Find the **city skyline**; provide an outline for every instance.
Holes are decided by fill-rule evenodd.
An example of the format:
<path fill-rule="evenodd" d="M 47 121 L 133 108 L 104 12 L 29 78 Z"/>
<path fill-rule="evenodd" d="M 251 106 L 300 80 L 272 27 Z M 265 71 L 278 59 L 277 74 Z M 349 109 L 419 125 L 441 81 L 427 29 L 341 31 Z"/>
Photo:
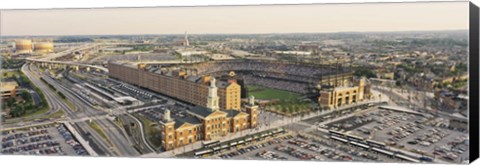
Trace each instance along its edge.
<path fill-rule="evenodd" d="M 229 6 L 211 7 L 169 7 L 147 8 L 117 8 L 95 9 L 69 9 L 37 10 L 10 10 L 2 11 L 1 34 L 5 36 L 64 35 L 130 35 L 153 34 L 180 34 L 187 31 L 191 34 L 257 34 L 280 33 L 325 33 L 346 32 L 421 31 L 468 30 L 468 11 L 462 11 L 469 3 L 461 2 L 444 2 L 442 3 L 387 3 L 339 5 L 335 4 L 291 5 Z M 301 22 L 315 20 L 319 24 L 306 24 Z M 327 14 L 341 12 L 342 14 L 323 16 Z M 356 15 L 355 20 L 348 17 Z M 375 13 L 383 13 L 380 17 Z M 264 15 L 246 13 L 261 13 Z"/>

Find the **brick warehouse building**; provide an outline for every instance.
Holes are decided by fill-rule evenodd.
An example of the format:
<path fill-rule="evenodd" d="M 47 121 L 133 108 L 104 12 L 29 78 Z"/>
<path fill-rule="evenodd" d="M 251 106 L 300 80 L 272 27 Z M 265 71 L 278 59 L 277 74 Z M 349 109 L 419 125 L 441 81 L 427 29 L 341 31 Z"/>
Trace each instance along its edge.
<path fill-rule="evenodd" d="M 203 106 L 207 106 L 208 84 L 211 78 L 212 77 L 206 76 L 200 78 L 193 76 L 187 75 L 183 72 L 164 73 L 160 72 L 151 72 L 141 67 L 138 67 L 126 64 L 112 63 L 108 63 L 109 74 L 108 72 L 109 77 L 113 78 L 135 85 L 149 89 L 189 103 L 196 105 Z M 241 90 L 240 85 L 233 81 L 229 82 L 221 81 L 217 81 L 216 86 L 218 87 L 219 103 L 219 107 L 222 109 L 229 109 L 240 110 L 241 96 Z"/>
<path fill-rule="evenodd" d="M 208 103 L 207 107 L 197 106 L 187 112 L 192 116 L 172 119 L 169 110 L 164 111 L 163 119 L 160 122 L 160 129 L 162 133 L 162 146 L 166 151 L 202 140 L 216 140 L 229 134 L 248 129 L 258 127 L 258 106 L 254 104 L 254 98 L 250 96 L 249 102 L 245 107 L 246 111 L 232 110 L 221 110 L 218 105 L 217 87 L 214 84 L 216 83 L 211 83 L 209 88 Z M 213 77 L 212 82 L 216 82 Z"/>

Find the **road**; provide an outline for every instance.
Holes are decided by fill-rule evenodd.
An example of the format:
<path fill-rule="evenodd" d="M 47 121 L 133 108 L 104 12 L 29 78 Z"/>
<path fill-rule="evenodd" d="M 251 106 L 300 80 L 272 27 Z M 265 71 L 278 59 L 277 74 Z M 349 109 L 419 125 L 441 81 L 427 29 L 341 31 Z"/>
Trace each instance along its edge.
<path fill-rule="evenodd" d="M 399 89 L 394 89 L 383 87 L 374 87 L 373 89 L 380 91 L 397 102 L 401 103 L 402 102 L 407 103 L 407 105 L 402 105 L 405 106 L 413 106 L 413 108 L 411 108 L 417 111 L 431 113 L 445 117 L 452 118 L 457 118 L 454 116 L 450 113 L 434 109 L 430 106 L 428 106 L 433 98 L 433 93 L 427 93 L 414 91 L 414 92 L 407 90 L 407 92 L 403 93 L 400 92 Z M 419 99 L 414 99 L 413 96 L 419 97 L 417 98 Z M 409 100 L 408 98 L 409 96 L 413 97 Z M 427 101 L 427 104 L 425 104 L 425 101 Z M 389 103 L 393 103 L 395 102 L 391 102 Z"/>
<path fill-rule="evenodd" d="M 86 132 L 90 133 L 91 137 L 93 143 L 98 144 L 101 149 L 108 155 L 117 156 L 137 156 L 138 152 L 130 145 L 120 129 L 110 120 L 99 116 L 105 116 L 107 113 L 96 110 L 82 101 L 69 90 L 64 87 L 59 83 L 43 73 L 35 74 L 39 72 L 35 66 L 27 64 L 22 66 L 22 70 L 25 74 L 32 82 L 36 86 L 42 90 L 50 107 L 49 111 L 46 113 L 51 113 L 62 109 L 66 114 L 66 118 L 62 120 L 71 121 L 75 121 L 74 125 Z M 87 124 L 89 123 L 82 121 L 89 117 L 96 121 L 107 137 L 109 141 L 108 142 L 103 138 L 94 130 Z M 60 97 L 59 95 L 39 79 L 42 78 L 50 84 L 55 87 L 56 90 L 63 93 L 68 100 L 72 102 L 73 107 L 68 106 Z M 40 124 L 37 122 L 25 122 L 21 121 L 15 124 L 3 125 L 3 129 L 18 127 L 22 127 L 29 125 Z"/>
<path fill-rule="evenodd" d="M 56 95 L 47 85 L 40 81 L 40 79 L 34 73 L 30 72 L 29 67 L 28 65 L 23 65 L 21 69 L 21 70 L 25 75 L 33 84 L 35 86 L 42 90 L 48 104 L 50 108 L 45 114 L 39 114 L 37 115 L 31 116 L 31 118 L 38 118 L 46 115 L 46 114 L 50 114 L 60 110 L 61 106 L 52 98 L 56 97 L 53 95 Z M 10 119 L 9 118 L 8 123 L 4 123 L 3 122 L 2 127 L 6 128 L 11 127 L 18 127 L 26 125 L 30 125 L 35 123 L 37 122 L 32 121 L 27 121 L 29 122 L 21 121 L 26 119 L 24 118 L 17 118 L 15 119 Z M 11 123 L 13 124 L 8 124 Z"/>
<path fill-rule="evenodd" d="M 31 80 L 33 84 L 43 91 L 44 94 L 47 101 L 51 108 L 49 111 L 63 110 L 66 114 L 67 120 L 84 117 L 76 113 L 78 108 L 74 107 L 77 109 L 71 109 L 66 103 L 62 101 L 58 94 L 57 94 L 38 78 L 41 77 L 45 77 L 40 75 L 35 75 L 34 71 L 35 72 L 39 71 L 34 68 L 30 68 L 31 66 L 27 64 L 25 64 L 22 68 L 23 73 Z M 75 123 L 79 126 L 85 128 L 91 133 L 95 142 L 100 144 L 101 145 L 103 144 L 103 150 L 107 150 L 108 147 L 103 143 L 102 143 L 103 140 L 100 135 L 96 134 L 94 130 L 90 128 L 90 127 L 87 123 L 83 122 L 78 122 L 80 123 Z"/>
<path fill-rule="evenodd" d="M 136 126 L 138 126 L 138 127 L 134 127 L 131 129 L 130 130 L 130 135 L 131 133 L 133 139 L 143 154 L 144 153 L 153 153 L 156 151 L 153 146 L 151 146 L 148 142 L 146 138 L 146 134 L 144 131 L 144 126 L 142 122 L 132 115 L 131 114 L 127 114 L 119 116 L 125 123 L 123 124 L 130 125 L 130 123 L 135 123 Z"/>
<path fill-rule="evenodd" d="M 86 67 L 95 68 L 101 70 L 105 72 L 108 72 L 108 69 L 104 67 L 96 65 L 93 65 L 75 62 L 67 61 L 55 61 L 54 59 L 62 57 L 70 54 L 77 51 L 81 51 L 99 46 L 101 44 L 95 43 L 97 44 L 88 44 L 77 47 L 71 48 L 61 52 L 49 54 L 42 58 L 26 58 L 27 61 L 32 62 L 39 62 L 46 63 L 59 64 L 74 65 L 78 65 Z"/>
<path fill-rule="evenodd" d="M 56 89 L 65 95 L 68 100 L 72 102 L 73 105 L 80 110 L 76 113 L 81 113 L 84 115 L 74 116 L 73 120 L 80 117 L 86 117 L 84 116 L 91 117 L 96 121 L 103 131 L 116 150 L 118 150 L 117 153 L 120 156 L 136 156 L 140 154 L 132 147 L 132 145 L 127 137 L 113 122 L 108 119 L 102 118 L 99 119 L 93 118 L 99 115 L 105 115 L 106 113 L 102 111 L 96 109 L 83 100 L 82 98 L 69 88 L 64 86 L 55 80 L 46 75 L 42 74 L 42 78 L 46 80 L 49 84 L 53 85 Z"/>

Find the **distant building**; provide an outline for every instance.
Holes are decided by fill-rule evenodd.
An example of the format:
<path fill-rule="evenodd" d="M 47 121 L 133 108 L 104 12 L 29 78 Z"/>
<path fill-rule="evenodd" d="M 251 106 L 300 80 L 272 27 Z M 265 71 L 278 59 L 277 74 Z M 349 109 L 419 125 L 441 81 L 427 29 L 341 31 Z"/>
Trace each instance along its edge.
<path fill-rule="evenodd" d="M 209 53 L 206 51 L 191 49 L 178 49 L 174 51 L 176 52 L 182 56 L 200 55 L 203 55 Z"/>
<path fill-rule="evenodd" d="M 311 52 L 318 52 L 320 49 L 318 45 L 307 44 L 305 45 L 300 45 L 299 48 L 300 51 Z"/>
<path fill-rule="evenodd" d="M 6 81 L 1 83 L 1 95 L 2 99 L 13 98 L 15 99 L 18 86 L 17 82 L 13 81 Z"/>
<path fill-rule="evenodd" d="M 293 55 L 297 55 L 308 56 L 312 55 L 312 52 L 306 51 L 275 51 L 276 54 L 282 54 Z"/>
<path fill-rule="evenodd" d="M 464 131 L 468 131 L 468 119 L 467 117 L 459 116 L 452 116 L 449 121 L 449 128 Z"/>
<path fill-rule="evenodd" d="M 396 86 L 396 82 L 395 80 L 385 79 L 373 78 L 368 79 L 370 80 L 371 84 L 379 86 L 385 86 L 392 87 Z"/>
<path fill-rule="evenodd" d="M 216 60 L 227 60 L 234 59 L 232 56 L 224 54 L 210 54 L 212 55 L 208 55 L 211 59 Z"/>
<path fill-rule="evenodd" d="M 380 73 L 376 73 L 377 78 L 383 79 L 394 80 L 395 76 L 394 78 L 394 72 L 378 72 Z"/>
<path fill-rule="evenodd" d="M 467 110 L 468 102 L 469 97 L 464 94 L 461 94 L 456 92 L 446 91 L 436 91 L 434 94 L 434 98 L 437 102 L 440 110 L 451 113 L 459 112 Z"/>

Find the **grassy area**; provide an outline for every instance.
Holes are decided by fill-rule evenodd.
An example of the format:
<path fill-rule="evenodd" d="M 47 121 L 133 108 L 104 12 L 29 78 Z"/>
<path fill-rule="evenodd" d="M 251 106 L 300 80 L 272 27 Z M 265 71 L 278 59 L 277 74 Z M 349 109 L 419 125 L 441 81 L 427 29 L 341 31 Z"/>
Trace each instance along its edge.
<path fill-rule="evenodd" d="M 45 118 L 57 118 L 63 116 L 65 114 L 63 110 L 59 110 L 55 112 L 46 116 Z"/>
<path fill-rule="evenodd" d="M 47 107 L 46 107 L 36 110 L 32 113 L 27 113 L 27 115 L 21 117 L 27 118 L 43 114 L 47 112 L 48 112 L 49 108 Z"/>
<path fill-rule="evenodd" d="M 2 119 L 2 123 L 9 124 L 14 123 L 20 121 L 16 119 L 22 119 L 20 120 L 24 122 L 26 121 L 30 121 L 36 119 L 44 119 L 48 117 L 44 117 L 38 118 L 36 116 L 43 114 L 49 111 L 49 107 L 44 107 L 39 109 L 28 111 L 27 110 L 26 114 L 20 117 L 3 120 Z"/>
<path fill-rule="evenodd" d="M 90 121 L 92 122 L 88 122 L 89 126 L 95 130 L 99 135 L 111 145 L 113 144 L 111 142 L 104 132 L 100 127 L 95 121 Z"/>
<path fill-rule="evenodd" d="M 246 88 L 248 92 L 248 97 L 253 96 L 258 99 L 272 99 L 287 100 L 296 99 L 302 96 L 299 96 L 301 95 L 291 92 L 266 87 L 251 85 L 247 85 Z"/>
<path fill-rule="evenodd" d="M 309 102 L 300 101 L 296 100 L 291 100 L 293 101 L 283 101 L 273 105 L 268 105 L 267 108 L 270 111 L 277 112 L 281 114 L 288 115 L 288 116 L 300 114 L 308 112 L 312 110 Z"/>
<path fill-rule="evenodd" d="M 21 91 L 17 92 L 17 98 L 19 97 L 23 98 L 19 100 L 12 98 L 6 99 L 6 101 L 2 103 L 2 109 L 10 108 L 10 112 L 11 118 L 27 118 L 44 113 L 48 111 L 49 107 L 45 98 L 41 90 L 32 84 L 30 80 L 20 71 L 11 71 L 9 72 L 3 72 L 2 76 L 2 80 L 6 78 L 13 79 L 22 87 L 30 88 L 35 90 L 40 97 L 40 104 L 36 106 L 33 101 L 32 97 L 30 93 L 26 91 Z"/>
<path fill-rule="evenodd" d="M 23 59 L 16 59 L 10 58 L 7 56 L 3 56 L 2 54 L 2 60 L 1 58 L 2 63 L 1 68 L 4 69 L 19 69 L 25 62 L 25 60 Z"/>
<path fill-rule="evenodd" d="M 7 78 L 12 77 L 16 76 L 15 77 L 21 74 L 20 73 L 19 71 L 5 71 L 7 72 L 3 72 L 2 78 Z"/>
<path fill-rule="evenodd" d="M 458 81 L 454 81 L 456 82 L 452 83 L 452 87 L 455 89 L 461 88 L 464 87 L 468 85 L 468 80 L 462 80 Z"/>
<path fill-rule="evenodd" d="M 157 124 L 141 116 L 135 115 L 136 119 L 137 118 L 143 123 L 144 127 L 145 134 L 147 141 L 151 144 L 156 148 L 160 148 L 161 146 L 161 131 L 157 128 Z"/>
<path fill-rule="evenodd" d="M 309 101 L 304 101 L 300 99 L 302 95 L 295 93 L 266 87 L 250 85 L 246 87 L 248 91 L 248 97 L 253 95 L 254 97 L 259 99 L 278 100 L 266 105 L 267 110 L 290 116 L 293 115 L 304 113 L 311 111 L 311 106 Z"/>
<path fill-rule="evenodd" d="M 31 119 L 45 119 L 58 118 L 64 115 L 65 114 L 63 110 L 59 110 L 55 112 L 44 116 L 33 118 Z M 47 110 L 45 110 L 41 112 L 39 111 L 35 112 L 38 113 L 35 115 L 39 115 L 47 112 Z"/>
<path fill-rule="evenodd" d="M 62 101 L 66 103 L 68 107 L 69 106 L 72 110 L 75 110 L 75 108 L 74 104 L 67 99 L 66 98 L 62 98 Z"/>

